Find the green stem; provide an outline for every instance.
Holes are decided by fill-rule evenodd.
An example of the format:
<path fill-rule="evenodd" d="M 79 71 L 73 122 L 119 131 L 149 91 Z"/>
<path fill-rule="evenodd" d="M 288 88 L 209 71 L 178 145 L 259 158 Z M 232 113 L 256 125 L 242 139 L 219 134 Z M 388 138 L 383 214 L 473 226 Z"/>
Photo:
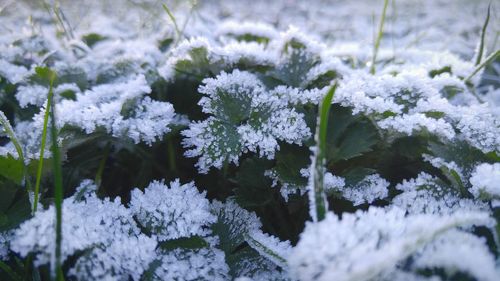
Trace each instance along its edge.
<path fill-rule="evenodd" d="M 39 194 L 42 172 L 43 169 L 44 153 L 46 145 L 47 131 L 49 115 L 51 109 L 51 105 L 53 97 L 53 85 L 55 78 L 55 73 L 50 78 L 50 82 L 49 89 L 44 117 L 43 129 L 42 133 L 41 146 L 38 166 L 37 169 L 37 174 L 34 193 L 33 213 L 35 213 L 37 209 L 39 198 Z"/>
<path fill-rule="evenodd" d="M 63 277 L 61 263 L 61 254 L 62 232 L 62 220 L 63 186 L 62 174 L 61 161 L 61 157 L 60 152 L 57 141 L 58 137 L 57 129 L 56 125 L 55 106 L 54 100 L 52 98 L 52 110 L 50 111 L 51 121 L 51 135 L 52 145 L 54 180 L 55 189 L 54 192 L 54 198 L 56 214 L 56 224 L 55 231 L 56 229 L 55 246 L 55 280 L 59 281 L 63 280 Z"/>
<path fill-rule="evenodd" d="M 337 83 L 335 83 L 328 92 L 320 105 L 319 112 L 318 124 L 317 124 L 315 137 L 317 146 L 314 157 L 314 165 L 312 173 L 313 181 L 314 195 L 310 197 L 315 201 L 310 205 L 315 207 L 315 218 L 312 219 L 319 222 L 325 218 L 327 209 L 327 202 L 324 190 L 325 159 L 326 151 L 326 139 L 327 135 L 329 111 L 330 111 L 332 100 L 337 87 Z"/>
<path fill-rule="evenodd" d="M 484 60 L 481 64 L 477 66 L 473 72 L 467 77 L 464 80 L 465 83 L 470 82 L 471 78 L 475 75 L 483 68 L 496 59 L 496 57 L 500 55 L 500 50 L 497 50 L 494 52 Z"/>
<path fill-rule="evenodd" d="M 12 280 L 24 280 L 16 273 L 6 264 L 2 261 L 0 261 L 0 269 L 1 269 L 7 273 L 11 279 Z"/>
<path fill-rule="evenodd" d="M 182 33 L 181 32 L 177 24 L 177 22 L 174 16 L 171 12 L 169 8 L 164 4 L 162 4 L 164 10 L 165 10 L 169 17 L 172 22 L 173 22 L 177 37 L 177 41 L 181 40 Z"/>
<path fill-rule="evenodd" d="M 475 65 L 479 65 L 481 61 L 483 54 L 484 50 L 485 40 L 486 30 L 489 22 L 490 16 L 491 1 L 488 7 L 487 14 L 487 15 L 484 23 L 482 28 L 481 35 L 480 43 L 478 52 Z"/>
<path fill-rule="evenodd" d="M 372 61 L 370 68 L 370 72 L 371 74 L 375 74 L 375 65 L 379 47 L 383 33 L 383 29 L 386 15 L 387 8 L 389 0 L 384 0 L 384 4 L 378 31 L 377 37 L 374 45 Z"/>

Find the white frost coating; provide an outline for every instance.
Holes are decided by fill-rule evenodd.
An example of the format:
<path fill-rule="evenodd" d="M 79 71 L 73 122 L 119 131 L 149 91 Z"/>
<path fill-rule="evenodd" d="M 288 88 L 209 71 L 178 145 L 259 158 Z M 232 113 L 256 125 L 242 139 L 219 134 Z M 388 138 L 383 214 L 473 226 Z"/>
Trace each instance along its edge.
<path fill-rule="evenodd" d="M 500 163 L 489 164 L 487 163 L 482 163 L 476 167 L 469 180 L 472 185 L 470 191 L 476 198 L 480 197 L 484 192 L 487 196 L 496 197 L 500 197 Z"/>
<path fill-rule="evenodd" d="M 495 258 L 491 253 L 486 243 L 486 239 L 466 232 L 455 230 L 451 230 L 427 245 L 415 255 L 416 257 L 413 267 L 420 269 L 429 268 L 442 268 L 451 275 L 458 271 L 465 273 L 475 278 L 479 281 L 496 281 L 500 275 L 500 270 L 496 267 Z"/>
<path fill-rule="evenodd" d="M 79 280 L 103 280 L 118 281 L 131 279 L 135 281 L 140 280 L 143 273 L 148 267 L 151 262 L 155 259 L 156 255 L 155 251 L 157 244 L 156 240 L 140 233 L 137 237 L 122 237 L 118 236 L 113 239 L 111 243 L 104 248 L 98 245 L 78 259 L 73 267 L 69 271 L 69 275 L 76 277 Z"/>
<path fill-rule="evenodd" d="M 138 235 L 139 231 L 130 213 L 120 202 L 120 197 L 112 201 L 108 199 L 101 200 L 94 195 L 85 197 L 82 201 L 77 201 L 72 197 L 65 199 L 63 203 L 63 209 L 62 234 L 64 238 L 62 242 L 62 261 L 77 251 L 86 249 L 96 245 L 102 245 L 107 246 L 118 238 L 131 239 Z M 55 236 L 55 225 L 54 206 L 50 206 L 48 209 L 37 212 L 34 217 L 24 223 L 15 231 L 13 240 L 11 242 L 11 249 L 24 257 L 30 252 L 34 253 L 34 262 L 36 266 L 49 263 L 52 254 L 54 250 Z"/>
<path fill-rule="evenodd" d="M 345 187 L 345 179 L 341 177 L 335 176 L 331 173 L 330 172 L 326 172 L 324 176 L 324 187 L 326 192 L 328 192 L 328 190 L 336 190 L 341 189 Z M 301 174 L 303 175 L 306 174 L 302 172 L 302 170 L 301 169 Z"/>
<path fill-rule="evenodd" d="M 157 181 L 153 181 L 143 192 L 138 189 L 134 189 L 131 194 L 130 210 L 140 223 L 158 237 L 158 241 L 162 241 L 197 235 L 203 236 L 208 234 L 207 226 L 216 221 L 216 217 L 210 213 L 210 206 L 209 202 L 205 197 L 206 192 L 200 194 L 192 182 L 187 184 L 181 185 L 178 179 L 170 183 L 170 188 L 162 182 Z"/>
<path fill-rule="evenodd" d="M 161 264 L 155 270 L 153 280 L 172 280 L 187 281 L 191 280 L 218 281 L 222 281 L 229 280 L 229 269 L 225 261 L 225 257 L 224 252 L 214 248 L 203 248 L 194 250 L 177 249 L 164 253 L 159 253 L 160 260 Z"/>
<path fill-rule="evenodd" d="M 282 241 L 278 238 L 258 230 L 250 232 L 245 239 L 250 246 L 254 249 L 259 252 L 260 255 L 265 257 L 279 266 L 284 269 L 288 268 L 287 267 L 286 260 L 290 254 L 292 247 L 289 241 Z"/>
<path fill-rule="evenodd" d="M 15 84 L 23 80 L 24 78 L 29 72 L 24 66 L 19 66 L 11 63 L 1 58 L 0 59 L 0 75 L 1 77 L 5 77 L 10 83 Z"/>
<path fill-rule="evenodd" d="M 212 201 L 212 213 L 217 216 L 219 221 L 229 226 L 229 238 L 231 242 L 237 244 L 243 242 L 245 233 L 250 233 L 258 230 L 263 226 L 259 219 L 254 212 L 250 212 L 238 206 L 238 204 L 233 200 L 228 200 L 224 203 L 217 201 Z"/>
<path fill-rule="evenodd" d="M 354 206 L 360 205 L 366 203 L 370 204 L 377 199 L 382 199 L 388 196 L 388 192 L 389 182 L 382 178 L 377 174 L 373 174 L 368 176 L 367 176 L 354 186 L 348 186 L 341 189 L 343 197 L 347 199 L 352 202 Z"/>
<path fill-rule="evenodd" d="M 171 104 L 152 100 L 148 97 L 142 97 L 152 91 L 143 75 L 137 75 L 124 82 L 94 86 L 92 89 L 76 95 L 76 100 L 63 100 L 56 106 L 56 111 L 58 126 L 71 125 L 81 128 L 87 133 L 91 133 L 101 127 L 116 137 L 127 136 L 131 138 L 136 143 L 143 141 L 148 144 L 162 138 L 164 134 L 170 131 L 168 127 L 173 120 L 174 116 L 174 111 Z M 37 115 L 38 120 L 44 117 L 41 115 Z M 122 114 L 131 115 L 129 116 L 123 116 Z"/>
<path fill-rule="evenodd" d="M 12 233 L 8 232 L 1 232 L 0 235 L 0 261 L 5 261 L 8 257 L 9 247 L 9 243 L 12 238 Z"/>
<path fill-rule="evenodd" d="M 220 23 L 217 28 L 216 35 L 218 36 L 225 35 L 240 36 L 249 35 L 266 38 L 271 40 L 277 37 L 279 33 L 276 30 L 273 26 L 260 22 L 237 22 L 228 20 Z"/>
<path fill-rule="evenodd" d="M 204 113 L 213 115 L 201 122 L 193 122 L 187 130 L 183 131 L 184 138 L 183 145 L 192 149 L 186 151 L 185 155 L 189 157 L 200 157 L 196 165 L 202 173 L 207 173 L 210 167 L 221 168 L 225 161 L 237 163 L 242 154 L 248 152 L 258 153 L 260 157 L 274 158 L 275 151 L 279 149 L 278 141 L 284 141 L 290 143 L 301 144 L 303 140 L 310 136 L 310 131 L 305 122 L 303 114 L 290 107 L 286 99 L 282 99 L 280 95 L 267 91 L 265 87 L 254 74 L 236 70 L 229 74 L 223 72 L 215 78 L 208 78 L 203 81 L 204 85 L 199 88 L 199 92 L 205 95 L 199 102 Z M 239 106 L 240 110 L 235 110 L 234 106 Z"/>
<path fill-rule="evenodd" d="M 35 105 L 40 106 L 46 101 L 48 92 L 48 88 L 40 85 L 32 85 L 28 86 L 20 86 L 16 94 L 16 99 L 18 100 L 20 107 L 24 108 L 29 105 Z"/>
<path fill-rule="evenodd" d="M 398 263 L 447 230 L 458 226 L 477 225 L 489 225 L 493 222 L 486 213 L 468 212 L 457 212 L 450 216 L 428 215 L 405 215 L 405 211 L 397 208 L 386 210 L 374 207 L 370 207 L 367 212 L 359 211 L 353 214 L 343 214 L 341 221 L 334 213 L 328 213 L 325 219 L 318 223 L 308 223 L 305 230 L 301 235 L 299 242 L 292 252 L 288 260 L 292 277 L 302 280 L 336 280 L 340 281 L 351 280 L 362 281 L 371 279 L 382 273 L 392 271 Z"/>
<path fill-rule="evenodd" d="M 449 189 L 442 186 L 435 177 L 422 172 L 414 179 L 405 180 L 395 188 L 404 192 L 392 199 L 392 206 L 396 206 L 407 211 L 409 214 L 452 214 L 458 211 L 488 211 L 489 207 L 484 203 L 478 202 L 474 200 L 465 198 L 460 198 L 456 192 L 452 193 Z"/>
<path fill-rule="evenodd" d="M 383 129 L 389 129 L 394 131 L 403 133 L 407 135 L 412 135 L 424 129 L 425 129 L 431 133 L 442 137 L 450 140 L 455 137 L 455 133 L 453 127 L 448 123 L 442 119 L 435 119 L 428 117 L 420 113 L 414 114 L 407 114 L 400 116 L 390 117 L 378 122 L 378 125 Z"/>

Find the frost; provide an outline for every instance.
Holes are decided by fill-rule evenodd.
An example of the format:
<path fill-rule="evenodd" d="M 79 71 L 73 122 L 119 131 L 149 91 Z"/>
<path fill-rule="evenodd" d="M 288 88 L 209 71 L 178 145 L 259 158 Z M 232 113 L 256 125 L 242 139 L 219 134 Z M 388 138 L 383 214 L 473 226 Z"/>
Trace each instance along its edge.
<path fill-rule="evenodd" d="M 476 198 L 481 196 L 484 192 L 487 196 L 496 197 L 500 197 L 500 163 L 496 163 L 492 164 L 482 163 L 476 167 L 470 178 L 470 182 L 472 185 L 471 192 Z"/>
<path fill-rule="evenodd" d="M 181 185 L 179 180 L 170 183 L 170 188 L 162 182 L 156 181 L 152 182 L 143 192 L 137 189 L 133 190 L 131 194 L 130 210 L 137 219 L 141 225 L 150 230 L 161 241 L 197 235 L 203 236 L 207 234 L 207 226 L 216 221 L 216 217 L 210 213 L 210 206 L 208 201 L 205 197 L 205 193 L 199 193 L 193 183 Z"/>
<path fill-rule="evenodd" d="M 465 198 L 460 198 L 456 192 L 452 192 L 441 183 L 434 177 L 425 173 L 420 173 L 416 178 L 404 181 L 396 186 L 396 189 L 404 191 L 392 200 L 392 204 L 407 211 L 409 214 L 452 214 L 458 211 L 486 211 L 489 209 L 486 204 Z"/>
<path fill-rule="evenodd" d="M 229 280 L 228 273 L 229 269 L 225 261 L 223 252 L 219 250 L 211 248 L 202 248 L 200 249 L 192 250 L 176 249 L 160 255 L 161 255 L 160 264 L 154 271 L 152 280 L 195 280 L 218 281 Z"/>
<path fill-rule="evenodd" d="M 310 136 L 310 131 L 303 118 L 303 114 L 296 112 L 293 108 L 289 108 L 287 102 L 278 95 L 269 92 L 256 76 L 248 72 L 243 72 L 236 70 L 229 74 L 223 72 L 215 78 L 204 79 L 204 85 L 199 88 L 199 92 L 205 95 L 199 102 L 204 112 L 212 116 L 201 122 L 193 122 L 188 130 L 182 132 L 186 138 L 182 141 L 185 147 L 195 147 L 185 152 L 187 157 L 200 157 L 197 164 L 200 172 L 205 173 L 212 167 L 221 168 L 224 163 L 237 163 L 242 154 L 248 152 L 258 152 L 259 156 L 273 159 L 275 151 L 279 149 L 278 141 L 301 144 L 303 140 Z"/>
<path fill-rule="evenodd" d="M 260 253 L 260 255 L 267 258 L 282 268 L 287 269 L 286 260 L 290 254 L 292 248 L 290 242 L 286 241 L 282 242 L 276 237 L 266 234 L 261 231 L 251 231 L 247 236 L 246 240 L 249 245 Z"/>
<path fill-rule="evenodd" d="M 56 108 L 57 121 L 59 127 L 66 125 L 75 126 L 81 128 L 87 133 L 91 133 L 101 127 L 116 137 L 128 136 L 136 143 L 143 141 L 149 144 L 153 143 L 156 139 L 161 139 L 165 133 L 170 131 L 169 125 L 173 121 L 174 115 L 174 110 L 171 104 L 165 102 L 155 101 L 143 96 L 151 92 L 151 88 L 147 83 L 143 75 L 138 75 L 125 82 L 121 83 L 105 84 L 96 86 L 91 89 L 76 95 L 76 100 L 64 100 L 59 103 Z"/>
<path fill-rule="evenodd" d="M 354 186 L 345 187 L 340 190 L 342 193 L 343 197 L 347 199 L 352 202 L 354 206 L 366 203 L 371 204 L 374 200 L 383 198 L 387 197 L 388 193 L 389 182 L 388 182 L 382 178 L 378 174 L 375 174 L 367 176 Z"/>
<path fill-rule="evenodd" d="M 405 215 L 405 211 L 397 208 L 386 210 L 374 207 L 370 207 L 367 212 L 359 211 L 354 214 L 343 214 L 342 219 L 329 212 L 325 219 L 318 223 L 309 223 L 302 234 L 299 242 L 292 252 L 288 260 L 292 277 L 303 280 L 369 280 L 384 272 L 391 271 L 402 261 L 449 229 L 459 226 L 491 224 L 491 220 L 486 213 L 458 212 L 452 215 Z"/>
<path fill-rule="evenodd" d="M 407 135 L 412 135 L 424 129 L 429 132 L 447 139 L 452 139 L 455 137 L 455 133 L 453 127 L 448 123 L 441 119 L 436 120 L 432 118 L 427 117 L 423 114 L 418 113 L 416 114 L 399 116 L 397 117 L 390 117 L 379 122 L 378 123 L 379 126 L 384 129 L 391 129 L 395 131 L 403 133 Z"/>
<path fill-rule="evenodd" d="M 78 280 L 126 280 L 130 277 L 134 281 L 140 280 L 142 273 L 147 269 L 149 264 L 155 259 L 155 250 L 157 243 L 154 239 L 150 238 L 143 234 L 140 234 L 136 237 L 124 237 L 116 236 L 108 246 L 104 247 L 96 246 L 77 260 L 74 267 L 69 270 L 69 275 L 75 276 Z"/>
<path fill-rule="evenodd" d="M 495 257 L 490 253 L 485 239 L 462 231 L 454 230 L 446 233 L 440 236 L 434 241 L 427 245 L 415 255 L 416 257 L 414 267 L 421 269 L 428 268 L 444 268 L 446 273 L 452 274 L 456 272 L 462 272 L 467 273 L 481 281 L 492 281 L 497 280 L 500 275 L 500 271 L 496 266 Z"/>
<path fill-rule="evenodd" d="M 130 213 L 120 202 L 120 197 L 112 201 L 106 199 L 102 200 L 93 195 L 86 197 L 81 201 L 77 201 L 72 196 L 64 200 L 62 212 L 63 212 L 62 231 L 63 240 L 62 245 L 62 261 L 77 251 L 88 249 L 95 245 L 109 246 L 112 242 L 118 239 L 133 239 L 139 234 L 139 230 L 135 224 Z M 34 217 L 22 224 L 14 233 L 14 237 L 11 243 L 11 249 L 24 257 L 30 252 L 34 254 L 34 261 L 37 266 L 49 263 L 52 254 L 55 247 L 55 225 L 54 206 L 50 206 L 48 209 L 37 212 Z"/>

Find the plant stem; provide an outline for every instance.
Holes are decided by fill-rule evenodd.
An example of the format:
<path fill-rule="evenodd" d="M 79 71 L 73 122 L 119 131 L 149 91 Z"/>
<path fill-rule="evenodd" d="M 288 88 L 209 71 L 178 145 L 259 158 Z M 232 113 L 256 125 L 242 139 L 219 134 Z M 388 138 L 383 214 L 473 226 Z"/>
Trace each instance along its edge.
<path fill-rule="evenodd" d="M 378 31 L 377 37 L 374 44 L 372 62 L 370 68 L 370 72 L 371 74 L 375 74 L 375 65 L 379 47 L 380 46 L 380 42 L 383 34 L 383 30 L 386 14 L 388 4 L 389 0 L 384 0 L 384 4 Z"/>
<path fill-rule="evenodd" d="M 481 64 L 477 66 L 473 72 L 467 77 L 464 80 L 465 83 L 469 82 L 471 78 L 475 75 L 483 68 L 496 59 L 496 57 L 500 55 L 500 50 L 496 50 L 496 51 L 486 58 Z"/>
<path fill-rule="evenodd" d="M 50 111 L 51 121 L 51 133 L 52 147 L 53 159 L 54 181 L 55 187 L 54 194 L 54 198 L 56 214 L 55 257 L 55 280 L 59 281 L 63 280 L 63 277 L 61 265 L 61 254 L 62 232 L 62 211 L 63 185 L 62 176 L 61 159 L 60 152 L 57 141 L 57 135 L 58 135 L 56 126 L 55 105 L 53 98 L 52 101 L 52 110 Z"/>
<path fill-rule="evenodd" d="M 171 12 L 169 8 L 164 4 L 162 4 L 164 10 L 165 10 L 169 17 L 172 22 L 173 22 L 177 37 L 177 41 L 181 40 L 181 32 L 177 24 L 177 22 L 174 16 Z"/>
<path fill-rule="evenodd" d="M 327 210 L 327 203 L 326 196 L 324 192 L 325 157 L 326 153 L 326 138 L 327 134 L 329 113 L 333 97 L 337 87 L 337 83 L 335 83 L 328 92 L 322 102 L 319 108 L 319 114 L 318 123 L 316 129 L 315 138 L 317 147 L 314 155 L 311 174 L 314 194 L 309 196 L 313 202 L 310 202 L 310 206 L 315 208 L 312 213 L 313 219 L 315 221 L 320 221 L 325 218 Z"/>
<path fill-rule="evenodd" d="M 484 24 L 482 28 L 481 35 L 480 43 L 478 52 L 475 65 L 479 65 L 481 62 L 482 56 L 483 56 L 485 41 L 486 30 L 489 22 L 490 16 L 491 1 L 488 7 L 487 14 Z"/>
<path fill-rule="evenodd" d="M 43 168 L 44 154 L 46 143 L 47 131 L 49 115 L 51 108 L 52 101 L 53 97 L 53 85 L 55 78 L 55 73 L 50 78 L 49 90 L 47 99 L 46 108 L 44 116 L 43 130 L 42 133 L 41 146 L 38 166 L 37 169 L 37 174 L 34 193 L 33 213 L 35 213 L 37 209 L 39 198 L 39 194 L 41 178 Z"/>

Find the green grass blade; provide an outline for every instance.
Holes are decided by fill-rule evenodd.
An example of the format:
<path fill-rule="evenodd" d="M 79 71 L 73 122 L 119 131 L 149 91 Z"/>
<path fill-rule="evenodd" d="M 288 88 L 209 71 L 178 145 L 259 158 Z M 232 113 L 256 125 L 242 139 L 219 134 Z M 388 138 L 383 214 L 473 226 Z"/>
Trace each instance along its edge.
<path fill-rule="evenodd" d="M 334 84 L 330 89 L 324 98 L 319 108 L 319 115 L 316 129 L 315 138 L 317 146 L 313 160 L 313 170 L 311 175 L 313 178 L 312 180 L 314 195 L 309 197 L 315 202 L 311 202 L 310 206 L 316 209 L 311 214 L 315 214 L 314 221 L 320 221 L 325 218 L 327 210 L 327 205 L 326 196 L 324 190 L 325 159 L 326 151 L 326 139 L 327 133 L 329 112 L 331 107 L 332 100 L 338 84 Z"/>
<path fill-rule="evenodd" d="M 497 50 L 494 52 L 484 60 L 481 64 L 477 66 L 473 72 L 467 77 L 464 80 L 465 83 L 470 82 L 470 81 L 474 75 L 475 75 L 483 68 L 489 64 L 493 61 L 499 56 L 500 56 L 500 50 Z"/>
<path fill-rule="evenodd" d="M 181 32 L 179 28 L 176 20 L 173 14 L 168 7 L 164 4 L 162 4 L 164 10 L 165 10 L 169 17 L 172 22 L 173 22 L 177 37 L 177 40 L 180 40 L 181 38 Z"/>
<path fill-rule="evenodd" d="M 60 152 L 57 141 L 57 135 L 58 135 L 56 126 L 55 105 L 53 98 L 52 101 L 52 110 L 50 110 L 51 123 L 51 127 L 50 127 L 52 144 L 53 164 L 54 182 L 55 188 L 54 195 L 54 199 L 56 214 L 56 233 L 55 237 L 56 241 L 55 246 L 55 268 L 52 269 L 55 270 L 55 280 L 59 281 L 63 280 L 62 266 L 61 261 L 61 254 L 62 232 L 62 214 L 63 192 L 63 183 L 62 176 L 61 157 Z M 54 273 L 52 270 L 52 275 L 54 278 Z"/>
<path fill-rule="evenodd" d="M 34 194 L 33 213 L 37 212 L 36 211 L 38 206 L 39 196 L 41 177 L 43 168 L 44 154 L 46 143 L 47 132 L 49 115 L 51 108 L 52 101 L 53 97 L 53 85 L 55 78 L 55 73 L 51 73 L 49 89 L 44 117 L 42 136 L 41 143 L 40 155 L 37 170 L 36 180 Z"/>
<path fill-rule="evenodd" d="M 375 65 L 379 47 L 380 43 L 383 33 L 384 24 L 389 0 L 384 0 L 384 4 L 380 22 L 379 25 L 377 37 L 375 41 L 373 51 L 372 62 L 370 68 L 370 72 L 371 74 L 375 74 Z"/>
<path fill-rule="evenodd" d="M 23 280 L 17 273 L 13 271 L 11 267 L 10 267 L 2 261 L 0 261 L 0 269 L 6 272 L 7 274 L 11 279 L 12 280 L 16 281 L 20 281 Z"/>
<path fill-rule="evenodd" d="M 481 62 L 482 56 L 483 56 L 485 41 L 486 30 L 489 22 L 490 17 L 491 1 L 488 7 L 487 14 L 487 15 L 484 23 L 482 28 L 481 35 L 480 43 L 478 52 L 475 65 L 479 65 Z"/>

